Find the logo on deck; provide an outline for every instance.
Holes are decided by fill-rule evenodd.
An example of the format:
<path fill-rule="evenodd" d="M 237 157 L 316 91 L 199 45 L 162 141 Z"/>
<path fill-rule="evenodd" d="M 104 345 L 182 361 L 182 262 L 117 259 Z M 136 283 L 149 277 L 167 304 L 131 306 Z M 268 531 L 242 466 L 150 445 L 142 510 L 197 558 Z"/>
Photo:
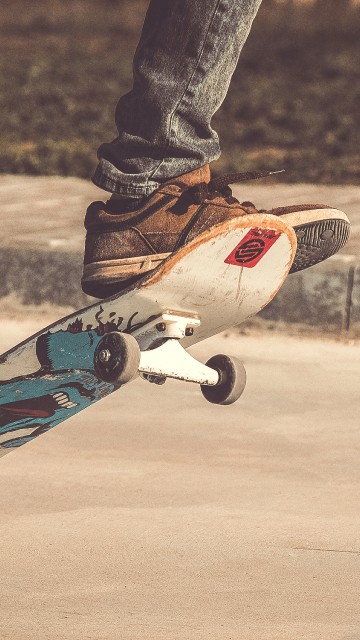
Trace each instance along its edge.
<path fill-rule="evenodd" d="M 280 236 L 282 234 L 276 230 L 259 228 L 252 228 L 245 236 L 225 260 L 225 263 L 231 264 L 243 267 L 251 268 L 257 265 L 258 263 Z"/>

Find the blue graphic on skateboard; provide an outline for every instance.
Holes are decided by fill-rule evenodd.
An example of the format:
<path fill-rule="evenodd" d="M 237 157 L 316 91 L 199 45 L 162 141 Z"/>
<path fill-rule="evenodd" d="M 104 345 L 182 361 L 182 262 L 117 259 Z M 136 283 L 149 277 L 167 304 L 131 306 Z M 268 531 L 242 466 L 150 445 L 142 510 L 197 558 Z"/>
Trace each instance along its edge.
<path fill-rule="evenodd" d="M 66 331 L 62 330 L 54 333 L 47 332 L 38 338 L 36 344 L 36 352 L 39 362 L 39 370 L 30 375 L 22 377 L 20 386 L 18 378 L 0 384 L 0 427 L 1 447 L 6 448 L 18 447 L 44 432 L 112 392 L 117 386 L 101 381 L 95 374 L 93 366 L 94 351 L 102 336 L 100 329 L 83 331 L 80 321 Z M 9 402 L 3 401 L 7 398 L 12 398 Z M 9 437 L 4 440 L 4 433 Z"/>

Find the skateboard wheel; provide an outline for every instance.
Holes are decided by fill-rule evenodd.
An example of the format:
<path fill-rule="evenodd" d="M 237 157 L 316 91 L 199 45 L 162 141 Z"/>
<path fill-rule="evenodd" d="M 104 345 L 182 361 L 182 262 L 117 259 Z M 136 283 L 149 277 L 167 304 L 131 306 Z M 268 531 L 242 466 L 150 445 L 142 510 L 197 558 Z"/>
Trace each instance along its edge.
<path fill-rule="evenodd" d="M 104 336 L 97 345 L 94 356 L 94 368 L 97 375 L 103 381 L 122 385 L 134 378 L 138 371 L 140 360 L 140 348 L 135 338 L 131 335 L 114 331 L 104 335 Z"/>
<path fill-rule="evenodd" d="M 214 404 L 224 405 L 228 405 L 237 401 L 245 389 L 246 383 L 246 373 L 245 368 L 241 361 L 236 358 L 221 354 L 214 356 L 207 361 L 206 365 L 218 371 L 219 375 L 219 380 L 217 384 L 213 386 L 205 385 L 200 385 L 202 393 L 206 400 Z"/>

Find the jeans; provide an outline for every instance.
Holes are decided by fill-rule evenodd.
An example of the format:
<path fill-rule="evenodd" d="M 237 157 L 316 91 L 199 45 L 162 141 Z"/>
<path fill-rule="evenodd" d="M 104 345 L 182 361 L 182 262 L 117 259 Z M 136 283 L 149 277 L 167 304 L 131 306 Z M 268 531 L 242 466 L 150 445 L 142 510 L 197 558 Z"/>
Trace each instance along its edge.
<path fill-rule="evenodd" d="M 224 100 L 242 48 L 262 0 L 151 0 L 134 60 L 133 69 L 133 89 L 117 103 L 115 119 L 119 135 L 114 141 L 100 145 L 98 152 L 99 163 L 92 181 L 101 188 L 127 198 L 140 198 L 149 195 L 166 180 L 198 168 L 220 157 L 219 137 L 211 126 L 211 119 Z"/>

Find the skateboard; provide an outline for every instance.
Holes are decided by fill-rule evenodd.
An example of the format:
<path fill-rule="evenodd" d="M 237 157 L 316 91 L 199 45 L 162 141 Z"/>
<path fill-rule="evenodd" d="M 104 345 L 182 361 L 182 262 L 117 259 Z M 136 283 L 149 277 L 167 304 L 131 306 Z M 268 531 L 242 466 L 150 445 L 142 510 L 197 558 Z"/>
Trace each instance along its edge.
<path fill-rule="evenodd" d="M 296 235 L 280 218 L 267 214 L 254 214 L 231 220 L 210 229 L 173 254 L 154 270 L 141 278 L 135 285 L 107 299 L 99 301 L 52 324 L 0 356 L 0 457 L 28 442 L 140 376 L 147 382 L 161 384 L 169 377 L 199 384 L 205 400 L 219 404 L 231 404 L 240 396 L 245 387 L 246 375 L 242 362 L 223 354 L 214 355 L 203 365 L 188 353 L 187 348 L 204 339 L 237 325 L 260 311 L 276 294 L 289 272 L 296 250 Z"/>

